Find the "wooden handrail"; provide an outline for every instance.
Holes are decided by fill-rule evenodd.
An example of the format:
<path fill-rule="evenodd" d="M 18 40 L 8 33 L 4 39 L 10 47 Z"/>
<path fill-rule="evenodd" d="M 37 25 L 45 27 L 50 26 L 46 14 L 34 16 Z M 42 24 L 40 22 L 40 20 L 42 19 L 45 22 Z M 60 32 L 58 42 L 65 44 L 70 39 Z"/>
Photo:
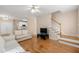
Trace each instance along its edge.
<path fill-rule="evenodd" d="M 60 27 L 60 37 L 61 35 L 61 23 L 60 23 L 54 19 L 53 20 L 53 16 L 51 16 L 51 20 L 52 20 L 57 23 Z M 56 17 L 55 16 L 55 18 L 56 18 Z"/>
<path fill-rule="evenodd" d="M 54 19 L 53 18 L 52 16 L 51 19 L 51 20 L 55 21 L 57 24 L 61 25 L 61 23 L 60 23 Z M 55 18 L 56 18 L 56 17 L 55 16 Z"/>
<path fill-rule="evenodd" d="M 60 13 L 62 12 L 58 10 L 59 11 L 56 11 L 52 13 L 51 14 L 51 19 L 57 23 L 57 24 L 61 25 L 62 24 L 55 20 L 57 18 L 55 16 Z M 54 19 L 53 20 L 53 18 L 54 18 Z"/>

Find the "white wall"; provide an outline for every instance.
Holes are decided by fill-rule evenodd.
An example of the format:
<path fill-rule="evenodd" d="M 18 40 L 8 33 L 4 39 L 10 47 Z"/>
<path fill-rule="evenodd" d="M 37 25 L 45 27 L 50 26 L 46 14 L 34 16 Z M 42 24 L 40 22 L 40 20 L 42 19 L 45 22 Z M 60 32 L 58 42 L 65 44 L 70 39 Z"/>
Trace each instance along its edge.
<path fill-rule="evenodd" d="M 37 18 L 37 33 L 40 33 L 40 28 L 48 27 L 47 28 L 51 25 L 51 18 L 49 14 L 47 15 L 42 15 L 38 17 Z"/>
<path fill-rule="evenodd" d="M 29 32 L 33 35 L 36 35 L 37 33 L 37 20 L 35 16 L 28 16 L 28 28 Z"/>
<path fill-rule="evenodd" d="M 57 14 L 56 16 L 56 20 L 61 23 L 61 28 L 62 34 L 67 35 L 75 35 L 77 32 L 77 10 L 71 10 L 73 11 L 62 12 Z M 51 22 L 50 18 L 51 20 L 50 15 L 42 15 L 38 17 L 37 18 L 37 33 L 41 32 L 40 31 L 40 28 L 43 27 L 50 27 L 51 26 Z"/>
<path fill-rule="evenodd" d="M 55 19 L 61 23 L 61 28 L 62 34 L 67 35 L 75 35 L 77 32 L 77 10 L 71 10 L 73 11 L 63 12 L 62 12 L 55 16 L 58 17 Z"/>
<path fill-rule="evenodd" d="M 78 30 L 77 34 L 79 34 L 79 7 L 78 9 L 77 12 L 78 10 L 77 16 L 78 14 L 77 19 L 78 17 L 77 24 L 78 22 L 77 27 L 77 32 Z"/>
<path fill-rule="evenodd" d="M 75 35 L 77 31 L 77 16 L 76 12 L 78 11 L 74 10 L 76 11 L 71 11 L 64 14 L 63 16 L 64 16 L 62 20 L 62 32 L 65 32 L 63 34 L 71 35 Z"/>
<path fill-rule="evenodd" d="M 62 34 L 69 35 L 75 35 L 77 32 L 77 10 L 71 10 L 73 11 L 62 12 L 56 15 L 57 18 L 55 19 L 61 23 L 61 28 Z M 35 35 L 40 32 L 40 28 L 43 27 L 50 27 L 51 25 L 51 18 L 50 14 L 44 14 L 46 15 L 41 15 L 37 17 L 31 16 L 28 17 L 28 28 L 29 32 Z"/>

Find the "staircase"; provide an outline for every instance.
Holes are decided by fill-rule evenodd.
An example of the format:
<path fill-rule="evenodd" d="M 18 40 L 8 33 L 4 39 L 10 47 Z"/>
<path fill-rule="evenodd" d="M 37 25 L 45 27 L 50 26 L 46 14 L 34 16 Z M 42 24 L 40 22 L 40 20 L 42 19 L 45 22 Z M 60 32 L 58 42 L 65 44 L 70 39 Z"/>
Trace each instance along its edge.
<path fill-rule="evenodd" d="M 51 16 L 51 27 L 49 29 L 49 38 L 53 40 L 57 40 L 59 43 L 64 44 L 78 48 L 79 48 L 79 37 L 70 36 L 64 35 L 62 34 L 61 27 L 62 24 L 56 20 L 58 19 L 54 14 L 58 14 L 56 13 L 53 14 Z"/>
<path fill-rule="evenodd" d="M 79 38 L 71 36 L 65 36 L 60 38 L 59 39 L 59 43 L 60 43 L 72 46 L 78 48 L 79 48 Z"/>

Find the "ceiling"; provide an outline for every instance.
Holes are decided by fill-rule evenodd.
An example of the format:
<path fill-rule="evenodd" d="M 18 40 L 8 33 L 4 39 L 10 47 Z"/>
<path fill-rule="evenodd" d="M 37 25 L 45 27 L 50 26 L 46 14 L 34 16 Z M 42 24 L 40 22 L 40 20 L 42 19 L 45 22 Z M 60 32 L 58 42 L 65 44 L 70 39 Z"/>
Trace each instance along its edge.
<path fill-rule="evenodd" d="M 0 14 L 5 14 L 18 17 L 23 17 L 29 15 L 31 15 L 31 13 L 28 9 L 28 5 L 0 5 Z M 39 5 L 40 9 L 39 7 L 40 12 L 39 15 L 49 14 L 49 13 L 57 11 L 61 11 L 64 12 L 77 9 L 79 7 L 76 5 Z"/>

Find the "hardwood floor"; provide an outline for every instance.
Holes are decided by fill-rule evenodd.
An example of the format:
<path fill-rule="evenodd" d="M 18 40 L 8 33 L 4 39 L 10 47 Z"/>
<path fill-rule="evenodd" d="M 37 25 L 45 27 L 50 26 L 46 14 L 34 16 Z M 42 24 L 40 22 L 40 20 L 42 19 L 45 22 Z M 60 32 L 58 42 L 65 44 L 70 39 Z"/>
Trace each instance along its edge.
<path fill-rule="evenodd" d="M 25 40 L 18 43 L 27 51 L 29 51 L 33 53 L 78 53 L 79 52 L 79 48 L 72 47 L 64 44 L 61 44 L 55 41 L 48 39 L 44 40 L 39 38 L 40 39 L 38 39 L 34 37 L 31 39 Z"/>

